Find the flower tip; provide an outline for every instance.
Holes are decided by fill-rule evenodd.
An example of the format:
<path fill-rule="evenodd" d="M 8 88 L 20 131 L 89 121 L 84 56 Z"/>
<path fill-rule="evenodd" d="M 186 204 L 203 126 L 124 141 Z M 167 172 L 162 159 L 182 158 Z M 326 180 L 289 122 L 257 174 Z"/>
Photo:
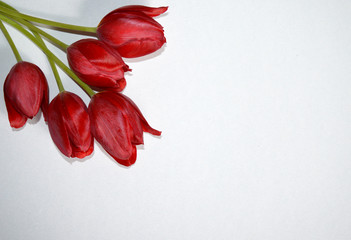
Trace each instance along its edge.
<path fill-rule="evenodd" d="M 149 129 L 148 132 L 153 135 L 157 136 L 161 136 L 162 132 L 163 131 L 159 131 L 155 129 Z"/>
<path fill-rule="evenodd" d="M 78 152 L 73 155 L 72 153 L 72 157 L 76 157 L 77 158 L 82 159 L 90 155 L 91 155 L 91 154 L 93 151 L 93 149 L 92 149 L 87 152 Z"/>
<path fill-rule="evenodd" d="M 132 71 L 131 67 L 130 69 L 128 65 L 125 65 L 124 69 L 123 67 L 124 72 L 130 71 L 131 72 Z"/>
<path fill-rule="evenodd" d="M 26 120 L 22 122 L 11 122 L 10 124 L 11 128 L 15 129 L 13 130 L 18 130 L 22 128 L 22 126 L 23 128 L 26 122 Z"/>
<path fill-rule="evenodd" d="M 161 9 L 160 14 L 166 13 L 165 12 L 168 10 L 169 6 L 168 6 L 162 6 L 164 7 L 159 7 L 160 11 Z"/>

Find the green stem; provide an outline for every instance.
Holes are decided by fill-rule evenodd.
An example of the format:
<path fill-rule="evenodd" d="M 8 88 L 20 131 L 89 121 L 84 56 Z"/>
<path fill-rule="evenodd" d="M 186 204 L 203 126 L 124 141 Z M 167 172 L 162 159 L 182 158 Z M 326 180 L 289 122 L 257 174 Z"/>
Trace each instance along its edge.
<path fill-rule="evenodd" d="M 44 46 L 31 34 L 19 24 L 16 22 L 5 16 L 0 14 L 0 20 L 7 22 L 7 23 L 15 28 L 23 34 L 35 44 L 49 57 L 54 60 L 57 65 L 68 75 L 91 97 L 96 93 L 86 84 L 68 67 L 54 54 Z"/>
<path fill-rule="evenodd" d="M 16 9 L 2 1 L 0 1 L 0 6 L 2 6 L 12 10 L 18 12 Z"/>
<path fill-rule="evenodd" d="M 72 30 L 76 31 L 92 33 L 96 33 L 96 27 L 88 27 L 75 25 L 67 24 L 59 22 L 49 20 L 40 18 L 25 14 L 20 13 L 16 11 L 8 9 L 8 8 L 1 6 L 0 7 L 0 11 L 5 13 L 14 17 L 18 17 L 24 19 L 28 21 L 34 22 L 46 25 L 46 26 L 50 26 L 62 29 Z"/>
<path fill-rule="evenodd" d="M 60 92 L 61 92 L 65 91 L 60 77 L 55 63 L 53 59 L 49 57 L 47 57 L 50 65 L 52 69 L 56 82 Z M 36 32 L 33 31 L 32 33 L 43 46 L 48 50 L 48 49 L 40 35 Z"/>
<path fill-rule="evenodd" d="M 0 21 L 0 25 L 1 31 L 2 31 L 10 46 L 16 58 L 17 62 L 23 61 L 22 60 L 22 59 L 12 39 L 10 35 L 2 22 L 3 21 Z"/>
<path fill-rule="evenodd" d="M 15 20 L 25 26 L 32 31 L 38 32 L 41 35 L 46 38 L 54 44 L 64 51 L 66 51 L 66 50 L 69 45 L 66 44 L 53 36 L 42 30 L 34 26 L 34 25 L 27 21 L 17 17 L 13 17 L 14 19 Z M 1 12 L 0 13 L 0 14 L 5 16 L 9 18 L 9 17 L 12 18 L 11 15 Z"/>

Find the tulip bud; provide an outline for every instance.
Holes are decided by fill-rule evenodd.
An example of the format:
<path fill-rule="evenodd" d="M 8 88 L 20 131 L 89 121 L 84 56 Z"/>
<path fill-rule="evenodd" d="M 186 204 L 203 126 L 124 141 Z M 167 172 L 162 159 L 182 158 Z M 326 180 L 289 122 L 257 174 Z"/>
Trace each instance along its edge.
<path fill-rule="evenodd" d="M 28 118 L 32 119 L 38 112 L 41 107 L 45 121 L 46 119 L 48 104 L 48 85 L 45 76 L 38 66 L 29 62 L 21 61 L 13 66 L 6 78 L 4 85 L 4 96 L 8 114 L 8 116 L 11 127 L 16 128 L 21 128 L 26 122 Z"/>
<path fill-rule="evenodd" d="M 139 57 L 152 53 L 161 48 L 166 41 L 164 34 L 163 27 L 150 16 L 156 16 L 166 11 L 168 7 L 154 8 L 150 8 L 142 6 L 129 6 L 117 9 L 111 12 L 104 17 L 99 24 L 97 30 L 97 34 L 98 38 L 114 48 L 119 52 L 122 57 L 130 58 Z"/>
<path fill-rule="evenodd" d="M 71 68 L 81 80 L 95 89 L 100 90 L 112 88 L 117 91 L 122 91 L 126 85 L 126 83 L 123 72 L 130 71 L 129 67 L 124 62 L 118 52 L 103 42 L 95 39 L 83 39 L 74 43 L 67 48 L 67 56 L 69 64 Z"/>
<path fill-rule="evenodd" d="M 89 115 L 91 120 L 91 130 L 94 137 L 111 156 L 119 163 L 125 166 L 129 166 L 135 163 L 136 159 L 136 145 L 143 144 L 143 131 L 148 132 L 154 135 L 161 135 L 161 132 L 151 128 L 136 105 L 128 98 L 126 96 L 116 92 L 110 91 L 104 91 L 94 95 L 92 98 L 88 108 Z"/>
<path fill-rule="evenodd" d="M 94 148 L 93 141 L 90 130 L 90 121 L 86 106 L 82 100 L 75 94 L 65 91 L 57 95 L 51 102 L 48 109 L 48 125 L 50 134 L 54 142 L 58 148 L 65 156 L 73 158 L 73 157 L 82 158 L 91 154 Z"/>

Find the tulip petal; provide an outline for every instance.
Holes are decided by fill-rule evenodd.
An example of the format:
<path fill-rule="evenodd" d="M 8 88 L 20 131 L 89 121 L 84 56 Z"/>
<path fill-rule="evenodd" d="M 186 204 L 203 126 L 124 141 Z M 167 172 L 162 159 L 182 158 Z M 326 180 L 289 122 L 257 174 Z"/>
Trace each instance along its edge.
<path fill-rule="evenodd" d="M 106 95 L 106 98 L 108 98 L 110 102 L 114 103 L 114 104 L 123 114 L 126 119 L 128 119 L 128 123 L 130 131 L 130 137 L 132 144 L 138 145 L 144 143 L 143 138 L 143 128 L 139 118 L 137 114 L 134 110 L 130 111 L 129 104 L 130 103 L 124 99 L 127 97 L 120 93 L 114 93 L 116 94 L 112 94 Z"/>
<path fill-rule="evenodd" d="M 123 165 L 128 167 L 132 165 L 136 162 L 137 155 L 137 151 L 135 146 L 132 146 L 132 153 L 129 159 L 120 159 L 116 157 L 115 157 L 110 153 L 107 151 L 119 164 Z"/>
<path fill-rule="evenodd" d="M 83 39 L 74 43 L 67 48 L 67 56 L 69 64 L 73 71 L 87 84 L 97 89 L 113 88 L 118 91 L 122 91 L 125 85 L 119 83 L 124 81 L 124 72 L 130 71 L 129 67 L 124 62 L 118 52 L 101 41 L 94 39 Z"/>
<path fill-rule="evenodd" d="M 111 91 L 107 91 L 94 95 L 89 105 L 88 109 L 91 121 L 91 130 L 95 138 L 103 147 L 110 154 L 115 158 L 125 160 L 129 159 L 132 154 L 132 145 L 130 139 L 130 131 L 127 120 L 121 111 L 119 111 L 119 107 L 106 99 L 106 95 L 115 93 Z"/>
<path fill-rule="evenodd" d="M 43 90 L 45 87 L 46 80 L 45 76 L 38 66 L 31 63 L 22 61 L 14 65 L 10 71 L 6 79 L 4 86 L 4 91 L 6 92 L 7 96 L 12 102 L 15 109 L 25 115 L 29 118 L 33 118 L 38 112 L 43 98 Z"/>
<path fill-rule="evenodd" d="M 144 117 L 140 110 L 137 106 L 131 99 L 124 95 L 123 94 L 125 101 L 129 103 L 129 105 L 126 105 L 131 109 L 128 111 L 133 112 L 135 112 L 138 116 L 142 124 L 143 130 L 152 134 L 153 135 L 155 135 L 160 136 L 162 132 L 152 128 L 148 123 Z"/>
<path fill-rule="evenodd" d="M 49 90 L 47 81 L 43 81 L 43 87 L 42 92 L 43 90 L 43 96 L 41 104 L 41 109 L 44 117 L 44 121 L 47 121 L 47 115 L 49 103 Z"/>
<path fill-rule="evenodd" d="M 67 130 L 69 138 L 71 142 L 71 147 L 74 149 L 73 152 L 77 151 L 82 152 L 86 152 L 91 146 L 91 141 L 92 137 L 90 131 L 90 122 L 89 117 L 86 106 L 82 100 L 76 95 L 72 93 L 68 92 L 64 92 L 59 95 L 60 97 L 61 108 L 62 110 L 61 114 Z"/>
<path fill-rule="evenodd" d="M 136 39 L 127 42 L 122 45 L 118 46 L 117 49 L 123 57 L 128 58 L 132 58 L 144 56 L 148 54 L 152 53 L 161 48 L 162 46 L 166 41 L 164 37 L 159 40 L 151 39 L 144 39 L 134 40 Z"/>
<path fill-rule="evenodd" d="M 83 101 L 77 95 L 66 91 L 61 93 L 53 99 L 49 106 L 48 117 L 48 123 L 51 136 L 54 142 L 62 153 L 68 157 L 75 157 L 82 158 L 91 154 L 94 148 L 93 141 L 90 131 L 90 122 L 86 107 Z"/>
<path fill-rule="evenodd" d="M 10 126 L 14 128 L 20 128 L 24 126 L 27 120 L 27 117 L 17 111 L 16 110 L 13 106 L 11 101 L 4 93 L 5 102 L 8 114 L 8 118 L 10 123 Z"/>
<path fill-rule="evenodd" d="M 130 12 L 116 12 L 106 15 L 99 24 L 97 31 L 98 38 L 114 48 L 119 52 L 122 57 L 128 57 L 128 58 L 144 56 L 157 50 L 166 42 L 163 31 L 163 27 L 156 21 L 142 12 Z"/>
<path fill-rule="evenodd" d="M 72 149 L 67 131 L 65 124 L 62 118 L 62 109 L 60 100 L 59 96 L 58 96 L 53 99 L 49 105 L 48 110 L 48 126 L 51 137 L 57 147 L 65 156 L 70 157 L 72 156 Z"/>
<path fill-rule="evenodd" d="M 87 156 L 91 155 L 94 150 L 94 138 L 91 138 L 90 146 L 89 147 L 86 151 L 83 151 L 79 148 L 74 147 L 76 146 L 72 146 L 73 150 L 71 158 L 72 157 L 76 157 L 81 159 Z"/>
<path fill-rule="evenodd" d="M 116 12 L 130 12 L 128 11 L 137 12 L 142 12 L 150 17 L 153 17 L 158 16 L 161 14 L 162 14 L 167 11 L 168 7 L 156 7 L 158 8 L 144 6 L 140 5 L 130 5 L 122 7 L 121 7 L 111 12 L 110 14 Z"/>

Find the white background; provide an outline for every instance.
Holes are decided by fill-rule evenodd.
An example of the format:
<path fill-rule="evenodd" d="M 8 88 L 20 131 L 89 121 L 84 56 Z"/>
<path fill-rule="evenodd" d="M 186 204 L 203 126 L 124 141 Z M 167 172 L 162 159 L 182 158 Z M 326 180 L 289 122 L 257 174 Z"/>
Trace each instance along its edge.
<path fill-rule="evenodd" d="M 28 14 L 79 25 L 96 26 L 101 18 L 111 10 L 127 4 L 141 4 L 151 6 L 170 6 L 168 13 L 156 18 L 164 27 L 168 43 L 159 51 L 147 57 L 126 61 L 134 71 L 126 76 L 128 84 L 124 93 L 133 99 L 153 127 L 163 131 L 161 139 L 145 133 L 145 146 L 138 149 L 138 161 L 128 169 L 119 165 L 96 144 L 93 156 L 82 161 L 71 160 L 62 156 L 53 143 L 42 117 L 31 121 L 18 132 L 9 127 L 2 90 L 0 104 L 0 239 L 71 240 L 75 239 L 178 240 L 190 239 L 311 240 L 351 240 L 351 10 L 351 2 L 347 0 L 294 0 L 176 1 L 64 0 L 56 1 L 34 0 L 15 0 L 13 6 Z M 8 27 L 16 42 L 24 59 L 40 66 L 50 81 L 50 100 L 59 92 L 44 55 L 17 32 Z M 3 36 L 0 40 L 0 70 L 1 85 L 15 60 Z M 65 89 L 78 93 L 88 105 L 90 99 L 66 76 L 62 73 Z M 68 44 L 82 37 L 50 31 Z M 52 48 L 64 60 L 65 54 Z"/>

